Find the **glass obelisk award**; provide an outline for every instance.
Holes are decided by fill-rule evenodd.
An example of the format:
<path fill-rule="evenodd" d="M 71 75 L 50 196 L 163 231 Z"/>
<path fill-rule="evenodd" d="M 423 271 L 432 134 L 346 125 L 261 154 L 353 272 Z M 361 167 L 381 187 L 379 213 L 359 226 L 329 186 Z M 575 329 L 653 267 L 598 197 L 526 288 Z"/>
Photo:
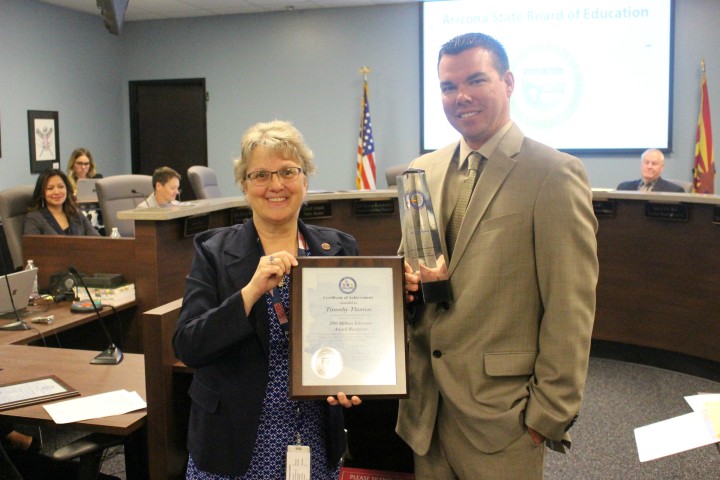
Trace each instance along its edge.
<path fill-rule="evenodd" d="M 402 175 L 397 177 L 398 195 L 400 210 L 401 227 L 403 234 L 403 246 L 406 260 L 415 272 L 419 272 L 421 277 L 421 291 L 424 303 L 452 302 L 453 298 L 448 273 L 446 261 L 447 256 L 443 249 L 431 200 L 425 177 L 424 169 L 407 169 Z"/>

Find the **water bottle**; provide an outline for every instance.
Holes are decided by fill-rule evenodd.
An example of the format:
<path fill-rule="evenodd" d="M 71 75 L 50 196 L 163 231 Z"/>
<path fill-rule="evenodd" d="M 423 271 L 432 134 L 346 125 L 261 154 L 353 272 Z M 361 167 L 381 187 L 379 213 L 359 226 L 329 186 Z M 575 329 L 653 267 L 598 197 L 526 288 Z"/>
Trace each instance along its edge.
<path fill-rule="evenodd" d="M 32 259 L 28 259 L 26 267 L 25 265 L 25 270 L 36 270 L 36 274 L 33 285 L 30 297 L 30 300 L 34 300 L 40 297 L 39 293 L 37 276 L 38 276 L 37 268 L 34 264 L 34 262 Z"/>
<path fill-rule="evenodd" d="M 119 232 L 117 227 L 113 227 L 111 233 L 110 237 L 113 238 L 121 238 L 121 236 Z"/>

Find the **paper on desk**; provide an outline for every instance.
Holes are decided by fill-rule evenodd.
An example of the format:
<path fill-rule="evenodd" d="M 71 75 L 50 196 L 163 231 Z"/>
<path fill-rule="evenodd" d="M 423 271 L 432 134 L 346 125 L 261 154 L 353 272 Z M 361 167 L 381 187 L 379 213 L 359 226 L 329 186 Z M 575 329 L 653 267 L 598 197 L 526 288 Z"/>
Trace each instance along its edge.
<path fill-rule="evenodd" d="M 718 442 L 720 440 L 715 433 L 706 410 L 687 414 L 649 425 L 637 428 L 634 431 L 640 461 L 644 462 Z"/>
<path fill-rule="evenodd" d="M 720 400 L 715 402 L 710 402 L 706 404 L 709 417 L 718 441 L 720 441 Z"/>
<path fill-rule="evenodd" d="M 685 396 L 684 398 L 688 404 L 689 404 L 693 411 L 697 412 L 701 412 L 707 410 L 707 404 L 713 402 L 720 402 L 720 394 L 697 394 L 699 395 Z"/>
<path fill-rule="evenodd" d="M 135 391 L 119 390 L 101 394 L 78 398 L 46 405 L 42 405 L 57 424 L 62 424 L 122 414 L 137 410 L 146 408 L 147 404 Z"/>

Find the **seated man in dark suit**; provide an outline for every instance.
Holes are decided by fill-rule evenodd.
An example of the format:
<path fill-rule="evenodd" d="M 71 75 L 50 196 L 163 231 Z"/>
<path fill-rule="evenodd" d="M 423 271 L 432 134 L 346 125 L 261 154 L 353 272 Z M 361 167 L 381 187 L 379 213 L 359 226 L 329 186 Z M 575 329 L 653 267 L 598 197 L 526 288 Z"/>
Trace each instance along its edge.
<path fill-rule="evenodd" d="M 648 149 L 641 155 L 641 171 L 642 179 L 623 182 L 618 185 L 617 190 L 632 190 L 643 191 L 666 192 L 674 192 L 681 193 L 685 190 L 680 186 L 668 181 L 664 180 L 660 177 L 665 165 L 663 153 L 657 149 Z"/>

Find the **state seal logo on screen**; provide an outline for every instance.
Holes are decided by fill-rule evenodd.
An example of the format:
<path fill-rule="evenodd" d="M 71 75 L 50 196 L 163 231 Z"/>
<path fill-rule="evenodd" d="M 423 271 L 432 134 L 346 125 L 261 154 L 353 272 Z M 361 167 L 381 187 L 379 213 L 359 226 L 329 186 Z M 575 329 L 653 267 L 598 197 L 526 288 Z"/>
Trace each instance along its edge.
<path fill-rule="evenodd" d="M 342 372 L 344 364 L 342 356 L 339 351 L 331 347 L 321 347 L 312 355 L 310 363 L 313 373 L 318 377 L 324 379 L 332 379 L 336 377 Z"/>
<path fill-rule="evenodd" d="M 561 46 L 554 44 L 540 44 L 521 52 L 511 68 L 516 77 L 515 89 L 511 98 L 512 117 L 519 123 L 538 128 L 548 128 L 561 125 L 569 120 L 579 105 L 583 89 L 583 81 L 579 66 L 573 55 Z"/>

